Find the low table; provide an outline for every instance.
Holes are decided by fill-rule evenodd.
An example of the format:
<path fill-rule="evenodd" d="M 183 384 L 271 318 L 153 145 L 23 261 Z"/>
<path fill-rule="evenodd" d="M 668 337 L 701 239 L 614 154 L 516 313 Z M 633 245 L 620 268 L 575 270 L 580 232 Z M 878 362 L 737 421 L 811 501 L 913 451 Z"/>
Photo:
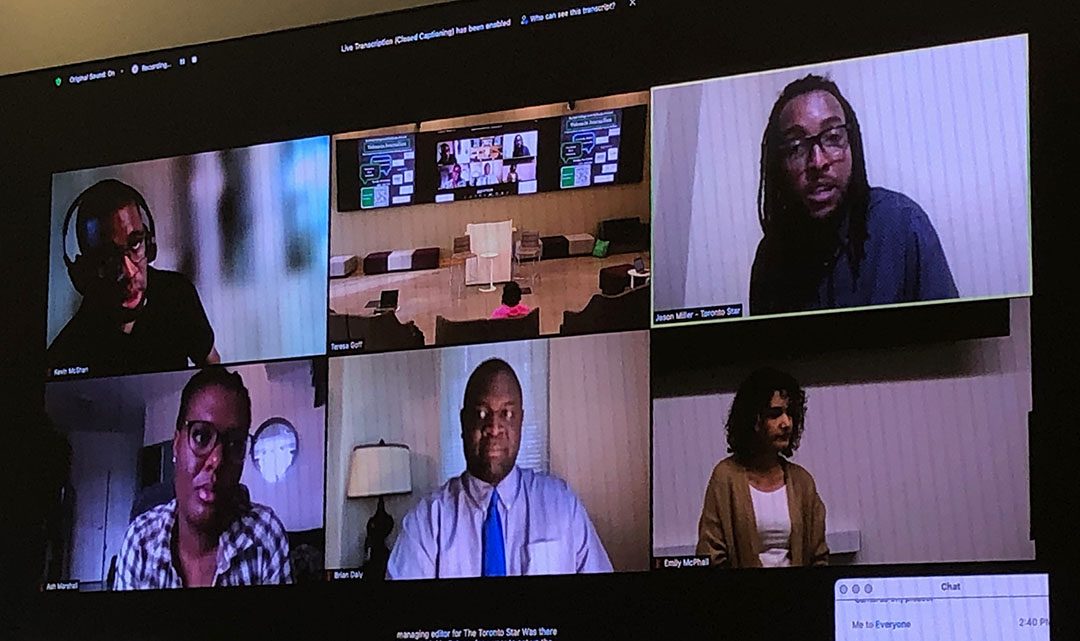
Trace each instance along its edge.
<path fill-rule="evenodd" d="M 569 256 L 569 242 L 565 236 L 556 235 L 541 237 L 542 249 L 541 260 L 548 260 L 558 258 L 564 258 Z"/>
<path fill-rule="evenodd" d="M 496 288 L 493 281 L 494 259 L 498 257 L 499 253 L 497 252 L 486 252 L 479 254 L 479 258 L 485 259 L 489 261 L 489 285 L 480 287 L 479 291 L 487 293 L 494 292 Z"/>
<path fill-rule="evenodd" d="M 349 276 L 356 270 L 358 263 L 358 258 L 354 255 L 337 255 L 331 257 L 330 261 L 329 276 L 332 278 L 341 278 Z"/>
<path fill-rule="evenodd" d="M 595 239 L 592 235 L 585 233 L 580 234 L 572 234 L 564 236 L 568 242 L 568 252 L 569 256 L 577 256 L 588 255 L 592 253 L 595 245 Z"/>
<path fill-rule="evenodd" d="M 638 279 L 642 279 L 642 283 L 643 285 L 648 283 L 650 276 L 650 272 L 647 270 L 643 271 L 639 271 L 636 269 L 632 268 L 627 272 L 630 278 L 630 288 L 632 289 L 637 286 L 636 281 Z"/>
<path fill-rule="evenodd" d="M 380 308 L 381 301 L 377 299 L 369 301 L 365 304 L 365 314 L 372 316 L 376 316 L 382 314 L 391 312 L 396 313 L 400 312 L 400 306 L 393 309 L 388 309 Z"/>
<path fill-rule="evenodd" d="M 426 248 L 375 252 L 365 255 L 363 261 L 363 270 L 365 274 L 379 274 L 393 272 L 438 269 L 440 250 L 437 246 Z"/>

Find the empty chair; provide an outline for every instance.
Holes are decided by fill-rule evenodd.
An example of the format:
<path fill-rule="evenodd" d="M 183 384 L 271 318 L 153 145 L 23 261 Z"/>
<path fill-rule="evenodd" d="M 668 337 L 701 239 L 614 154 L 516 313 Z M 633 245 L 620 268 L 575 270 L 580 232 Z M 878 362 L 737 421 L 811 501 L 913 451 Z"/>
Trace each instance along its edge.
<path fill-rule="evenodd" d="M 453 250 L 450 259 L 450 283 L 452 296 L 456 297 L 460 297 L 465 285 L 465 269 L 466 261 L 477 256 L 471 248 L 471 238 L 468 234 L 463 236 L 455 237 L 453 241 Z"/>
<path fill-rule="evenodd" d="M 514 254 L 518 268 L 519 280 L 521 277 L 521 266 L 523 262 L 529 262 L 538 263 L 541 259 L 543 248 L 543 244 L 538 231 L 527 231 L 523 230 L 518 241 L 516 242 Z M 537 277 L 537 267 L 534 265 L 530 272 L 530 286 L 533 286 Z"/>

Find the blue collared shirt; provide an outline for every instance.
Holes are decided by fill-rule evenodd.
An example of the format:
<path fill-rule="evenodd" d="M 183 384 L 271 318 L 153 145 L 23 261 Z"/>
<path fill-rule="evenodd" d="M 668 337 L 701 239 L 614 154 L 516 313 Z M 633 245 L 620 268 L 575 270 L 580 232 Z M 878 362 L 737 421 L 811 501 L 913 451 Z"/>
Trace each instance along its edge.
<path fill-rule="evenodd" d="M 612 571 L 610 560 L 581 502 L 562 479 L 515 466 L 497 486 L 499 496 L 498 507 L 503 524 L 507 575 L 567 574 Z M 483 523 L 493 487 L 465 472 L 420 501 L 402 520 L 401 530 L 388 562 L 387 578 L 398 579 L 477 577 L 481 575 Z"/>
<path fill-rule="evenodd" d="M 836 253 L 822 264 L 808 265 L 797 273 L 784 273 L 781 264 L 780 248 L 767 237 L 759 243 L 751 274 L 750 315 L 838 308 L 882 305 L 956 298 L 959 294 L 938 236 L 929 218 L 919 205 L 905 195 L 882 188 L 872 188 L 870 192 L 864 257 L 855 270 L 853 249 L 850 243 L 847 220 L 840 227 Z M 813 279 L 808 287 L 797 283 L 806 281 L 808 275 Z"/>

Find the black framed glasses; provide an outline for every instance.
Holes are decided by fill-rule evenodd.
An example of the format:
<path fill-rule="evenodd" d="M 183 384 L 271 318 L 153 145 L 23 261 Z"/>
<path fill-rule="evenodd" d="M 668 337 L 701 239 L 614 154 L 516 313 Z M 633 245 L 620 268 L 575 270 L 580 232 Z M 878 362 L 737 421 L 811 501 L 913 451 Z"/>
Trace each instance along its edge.
<path fill-rule="evenodd" d="M 243 461 L 247 451 L 248 441 L 250 436 L 245 429 L 221 429 L 210 421 L 184 421 L 183 426 L 187 431 L 187 441 L 192 454 L 201 459 L 206 458 L 217 446 L 220 441 L 223 445 L 224 456 L 231 462 L 238 463 Z"/>
<path fill-rule="evenodd" d="M 132 262 L 138 264 L 142 263 L 147 258 L 146 249 L 147 231 L 139 230 L 129 234 L 126 244 L 122 246 L 110 245 L 106 248 L 97 251 L 96 262 L 98 278 L 104 278 L 120 274 L 123 268 L 123 259 L 126 258 Z"/>
<path fill-rule="evenodd" d="M 849 147 L 849 125 L 845 123 L 824 130 L 815 135 L 782 141 L 779 146 L 785 160 L 792 163 L 805 164 L 809 158 L 815 145 L 820 146 L 822 150 L 829 158 L 834 160 L 840 157 Z"/>

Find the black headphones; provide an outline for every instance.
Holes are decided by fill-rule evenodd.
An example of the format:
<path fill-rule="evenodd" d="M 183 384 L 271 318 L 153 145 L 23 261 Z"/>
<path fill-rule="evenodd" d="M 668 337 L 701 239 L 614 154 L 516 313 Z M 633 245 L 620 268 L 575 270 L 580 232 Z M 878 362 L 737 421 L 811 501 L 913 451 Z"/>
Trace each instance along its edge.
<path fill-rule="evenodd" d="M 107 179 L 96 183 L 79 194 L 72 203 L 65 216 L 62 228 L 62 247 L 65 266 L 73 286 L 83 296 L 90 290 L 94 281 L 101 278 L 87 260 L 83 259 L 81 254 L 76 254 L 72 258 L 67 251 L 67 241 L 72 219 L 81 206 L 87 194 L 96 189 L 100 189 L 107 185 L 117 188 L 126 193 L 138 208 L 147 234 L 144 240 L 147 262 L 152 263 L 156 257 L 157 250 L 155 226 L 152 214 L 143 196 L 136 189 L 116 179 Z"/>

